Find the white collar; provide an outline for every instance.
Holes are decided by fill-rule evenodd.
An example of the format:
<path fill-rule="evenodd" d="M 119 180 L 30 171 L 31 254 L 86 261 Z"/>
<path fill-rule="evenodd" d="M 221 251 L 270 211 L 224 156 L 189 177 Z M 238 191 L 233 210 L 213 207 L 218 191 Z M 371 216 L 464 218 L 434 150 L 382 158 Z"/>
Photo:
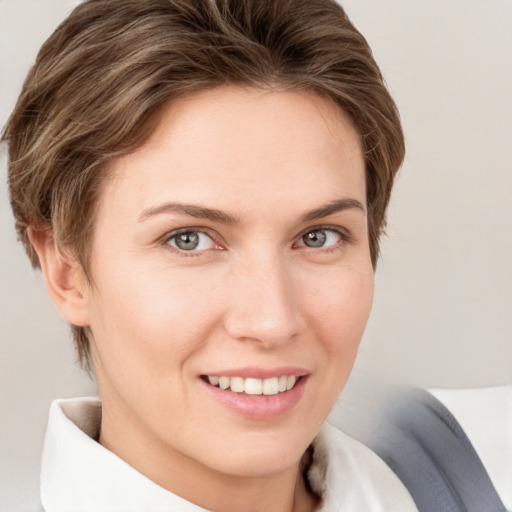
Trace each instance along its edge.
<path fill-rule="evenodd" d="M 96 397 L 53 401 L 51 408 L 43 453 L 41 476 L 41 501 L 46 512 L 143 512 L 202 512 L 206 510 L 181 498 L 157 485 L 95 441 L 99 432 L 101 417 L 101 403 Z M 407 490 L 385 463 L 369 449 L 332 426 L 326 423 L 313 443 L 314 450 L 313 461 L 308 476 L 312 488 L 323 497 L 322 512 L 344 511 L 387 512 L 417 512 L 416 508 Z"/>

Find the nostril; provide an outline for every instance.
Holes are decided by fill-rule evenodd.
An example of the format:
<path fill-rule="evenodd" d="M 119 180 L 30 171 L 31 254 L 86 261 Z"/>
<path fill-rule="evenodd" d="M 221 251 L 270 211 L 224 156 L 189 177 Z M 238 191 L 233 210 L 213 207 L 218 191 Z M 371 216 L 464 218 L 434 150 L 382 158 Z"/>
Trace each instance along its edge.
<path fill-rule="evenodd" d="M 294 314 L 288 314 L 280 318 L 266 318 L 253 312 L 246 314 L 235 314 L 233 312 L 225 322 L 225 329 L 231 338 L 241 341 L 251 341 L 258 342 L 269 347 L 288 343 L 293 341 L 300 331 L 298 322 Z"/>

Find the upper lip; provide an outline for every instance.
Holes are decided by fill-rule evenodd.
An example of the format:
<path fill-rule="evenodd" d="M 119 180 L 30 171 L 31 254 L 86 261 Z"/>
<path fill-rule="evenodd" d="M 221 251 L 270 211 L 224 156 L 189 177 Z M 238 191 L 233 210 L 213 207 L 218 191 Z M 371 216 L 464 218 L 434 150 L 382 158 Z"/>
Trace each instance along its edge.
<path fill-rule="evenodd" d="M 232 369 L 217 370 L 202 374 L 206 376 L 219 376 L 234 377 L 251 378 L 264 379 L 283 376 L 293 376 L 297 377 L 311 374 L 307 369 L 298 367 L 283 366 L 281 367 L 270 368 L 252 367 L 247 367 Z"/>

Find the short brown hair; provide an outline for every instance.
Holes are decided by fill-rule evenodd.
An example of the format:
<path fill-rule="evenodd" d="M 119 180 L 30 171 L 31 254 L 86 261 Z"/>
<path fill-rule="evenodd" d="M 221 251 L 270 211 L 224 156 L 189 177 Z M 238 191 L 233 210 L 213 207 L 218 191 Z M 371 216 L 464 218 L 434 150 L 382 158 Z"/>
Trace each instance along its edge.
<path fill-rule="evenodd" d="M 9 142 L 9 186 L 18 235 L 35 267 L 39 266 L 38 258 L 27 237 L 27 227 L 52 231 L 57 244 L 71 248 L 88 276 L 88 265 L 96 204 L 109 160 L 139 147 L 151 133 L 153 115 L 163 104 L 184 93 L 228 84 L 258 87 L 279 87 L 312 90 L 332 100 L 348 114 L 361 138 L 366 166 L 367 200 L 370 252 L 374 268 L 378 259 L 379 239 L 385 224 L 385 215 L 394 177 L 404 157 L 404 140 L 397 109 L 383 82 L 383 78 L 365 39 L 353 26 L 340 5 L 333 0 L 87 0 L 76 8 L 44 44 L 25 82 L 17 104 L 5 128 L 3 138 Z M 72 326 L 80 362 L 89 365 L 89 342 L 86 328 Z"/>

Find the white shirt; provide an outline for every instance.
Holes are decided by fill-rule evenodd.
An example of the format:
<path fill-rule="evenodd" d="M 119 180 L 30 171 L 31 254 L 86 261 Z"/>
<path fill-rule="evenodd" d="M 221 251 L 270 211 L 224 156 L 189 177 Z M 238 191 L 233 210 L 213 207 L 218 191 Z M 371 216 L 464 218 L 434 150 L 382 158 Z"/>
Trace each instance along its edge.
<path fill-rule="evenodd" d="M 45 512 L 200 512 L 205 510 L 155 484 L 97 442 L 101 416 L 101 404 L 95 397 L 56 401 L 52 404 L 43 453 L 41 477 L 41 499 Z M 418 512 L 409 493 L 399 479 L 380 458 L 369 449 L 332 426 L 326 423 L 313 443 L 314 449 L 313 462 L 308 474 L 311 485 L 323 498 L 320 512 Z"/>

